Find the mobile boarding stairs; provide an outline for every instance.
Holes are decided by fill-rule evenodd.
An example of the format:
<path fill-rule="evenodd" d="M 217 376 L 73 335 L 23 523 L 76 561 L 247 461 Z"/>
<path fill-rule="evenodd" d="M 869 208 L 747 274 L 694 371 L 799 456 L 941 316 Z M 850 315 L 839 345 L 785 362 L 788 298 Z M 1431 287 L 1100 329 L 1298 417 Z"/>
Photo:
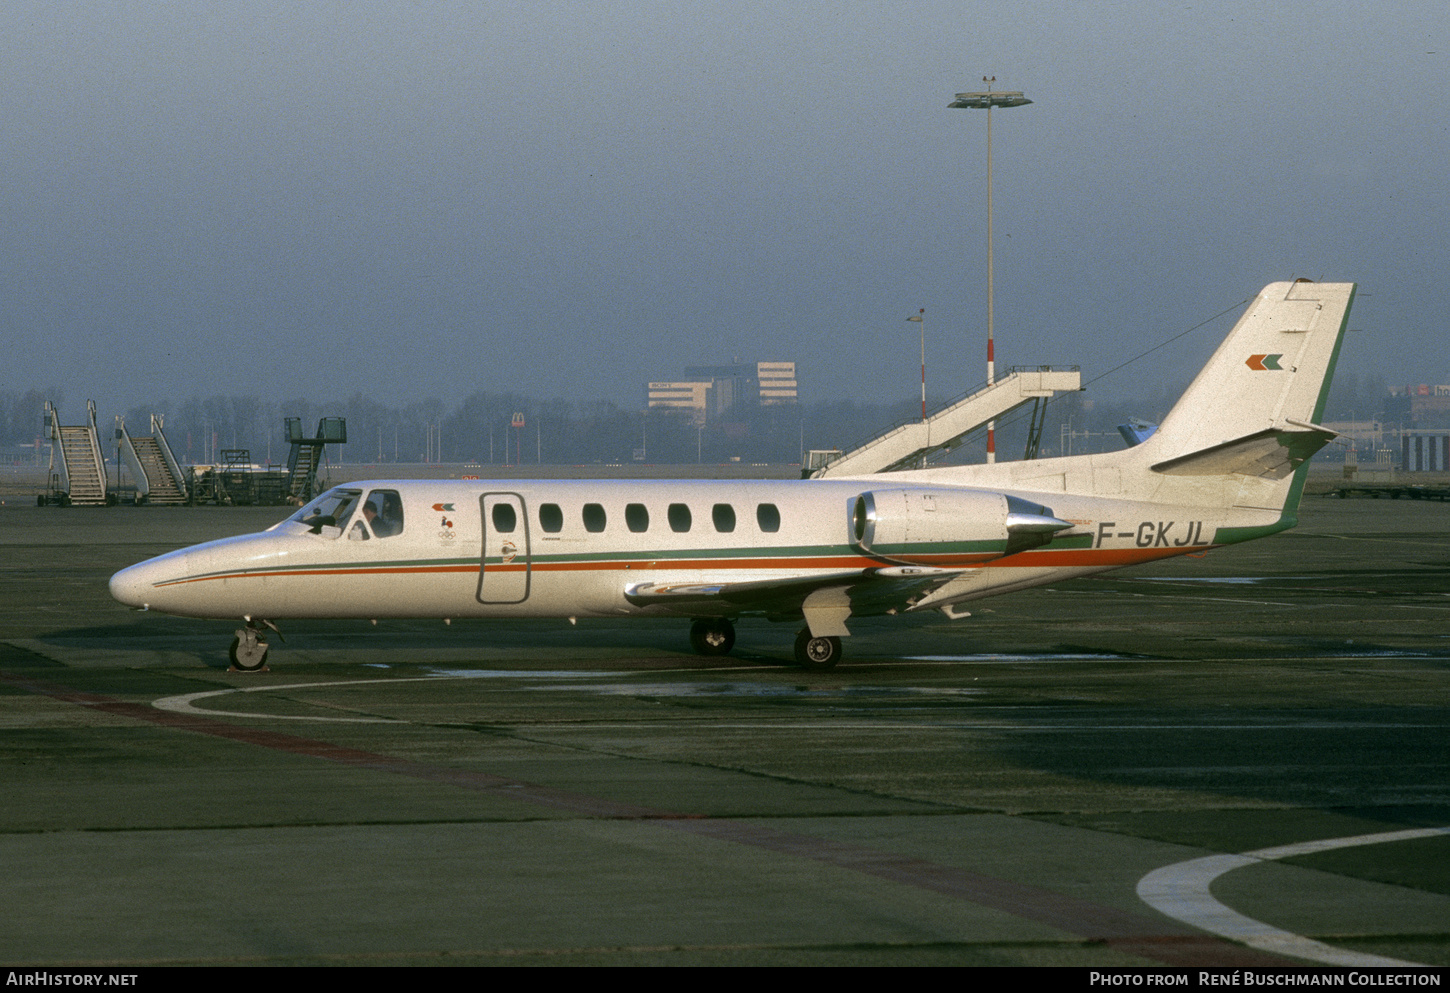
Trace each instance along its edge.
<path fill-rule="evenodd" d="M 108 501 L 106 473 L 96 426 L 96 409 L 93 401 L 87 401 L 88 423 L 72 426 L 61 426 L 58 411 L 48 399 L 44 408 L 44 431 L 51 444 L 46 494 L 40 497 L 38 502 L 65 505 L 104 506 Z"/>
<path fill-rule="evenodd" d="M 142 437 L 131 436 L 127 431 L 122 417 L 116 417 L 115 437 L 122 461 L 135 480 L 135 502 L 161 505 L 179 505 L 187 502 L 186 478 L 169 445 L 163 431 L 163 419 L 153 413 L 150 418 L 150 435 Z"/>
<path fill-rule="evenodd" d="M 1058 369 L 1049 366 L 1011 367 L 1007 375 L 955 401 L 925 419 L 905 422 L 847 451 L 826 453 L 821 463 L 807 466 L 802 475 L 812 478 L 854 476 L 919 468 L 960 446 L 965 436 L 1028 402 L 1036 401 L 1028 448 L 1030 459 L 1035 453 L 1045 401 L 1056 393 L 1081 390 L 1081 374 L 1078 368 Z"/>

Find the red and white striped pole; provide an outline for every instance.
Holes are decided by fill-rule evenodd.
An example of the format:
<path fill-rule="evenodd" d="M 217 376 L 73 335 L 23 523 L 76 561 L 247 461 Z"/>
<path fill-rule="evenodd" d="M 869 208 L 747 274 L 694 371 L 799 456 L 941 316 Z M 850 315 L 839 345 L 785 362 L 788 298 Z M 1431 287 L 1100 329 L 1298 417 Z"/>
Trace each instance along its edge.
<path fill-rule="evenodd" d="M 926 404 L 926 389 L 924 343 L 924 308 L 920 308 L 918 314 L 906 318 L 908 322 L 918 323 L 921 333 L 921 410 L 923 423 L 927 421 Z"/>
<path fill-rule="evenodd" d="M 994 343 L 989 318 L 989 331 L 987 343 L 987 381 L 990 386 L 994 381 Z M 995 441 L 995 421 L 989 421 L 987 428 L 987 450 L 986 457 L 988 463 L 994 463 L 996 454 Z"/>
<path fill-rule="evenodd" d="M 988 294 L 987 383 L 989 387 L 994 383 L 994 279 L 993 238 L 992 165 L 992 105 L 989 97 L 986 109 L 987 127 L 987 197 L 988 217 L 987 258 Z M 996 456 L 995 441 L 995 420 L 987 422 L 987 448 L 986 459 L 988 463 L 995 463 Z M 991 94 L 991 84 L 996 81 L 994 77 L 982 79 L 987 85 L 987 92 Z"/>
<path fill-rule="evenodd" d="M 924 345 L 924 308 L 920 308 L 917 318 L 920 326 L 921 336 L 921 406 L 923 423 L 927 421 L 926 404 L 926 387 Z"/>

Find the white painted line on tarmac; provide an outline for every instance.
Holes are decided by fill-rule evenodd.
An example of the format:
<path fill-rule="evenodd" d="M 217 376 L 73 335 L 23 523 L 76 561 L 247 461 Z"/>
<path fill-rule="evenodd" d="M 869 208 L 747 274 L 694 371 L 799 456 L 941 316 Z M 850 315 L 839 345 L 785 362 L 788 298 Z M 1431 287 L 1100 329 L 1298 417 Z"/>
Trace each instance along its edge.
<path fill-rule="evenodd" d="M 1247 917 L 1218 902 L 1209 892 L 1212 881 L 1231 870 L 1266 861 L 1342 848 L 1450 834 L 1450 827 L 1437 827 L 1333 838 L 1267 848 L 1242 853 L 1209 856 L 1169 865 L 1149 873 L 1138 882 L 1137 893 L 1142 900 L 1165 915 L 1220 936 L 1265 951 L 1338 966 L 1420 967 L 1419 963 L 1339 949 Z"/>
<path fill-rule="evenodd" d="M 343 687 L 387 683 L 392 684 L 459 679 L 498 678 L 572 678 L 628 675 L 624 673 L 606 673 L 586 671 L 542 672 L 527 670 L 455 670 L 437 670 L 438 674 L 424 677 L 385 678 L 362 680 L 324 681 L 310 683 L 228 688 L 173 696 L 154 700 L 151 705 L 160 710 L 196 716 L 259 718 L 263 719 L 347 723 L 413 723 L 399 719 L 380 717 L 335 717 L 230 711 L 197 708 L 194 701 L 236 693 L 251 693 L 329 687 Z"/>
<path fill-rule="evenodd" d="M 380 683 L 427 681 L 459 677 L 436 676 L 416 678 L 360 680 L 341 682 L 322 682 L 252 687 L 237 687 L 179 695 L 158 699 L 152 702 L 152 706 L 160 710 L 196 716 L 221 717 L 235 717 L 356 723 L 406 723 L 391 718 L 371 717 L 331 717 L 296 715 L 285 715 L 201 709 L 194 706 L 194 701 L 236 693 L 250 693 L 323 687 L 330 687 Z"/>

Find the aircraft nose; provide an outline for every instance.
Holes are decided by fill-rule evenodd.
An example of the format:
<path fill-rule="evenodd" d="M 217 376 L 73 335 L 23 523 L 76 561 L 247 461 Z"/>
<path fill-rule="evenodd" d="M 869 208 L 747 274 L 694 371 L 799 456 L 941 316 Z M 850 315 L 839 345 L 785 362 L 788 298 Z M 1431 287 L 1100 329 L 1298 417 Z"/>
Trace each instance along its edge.
<path fill-rule="evenodd" d="M 148 609 L 157 602 L 156 584 L 181 572 L 176 567 L 183 564 L 176 561 L 169 555 L 146 561 L 119 571 L 112 576 L 109 582 L 110 594 L 119 602 L 133 608 Z"/>

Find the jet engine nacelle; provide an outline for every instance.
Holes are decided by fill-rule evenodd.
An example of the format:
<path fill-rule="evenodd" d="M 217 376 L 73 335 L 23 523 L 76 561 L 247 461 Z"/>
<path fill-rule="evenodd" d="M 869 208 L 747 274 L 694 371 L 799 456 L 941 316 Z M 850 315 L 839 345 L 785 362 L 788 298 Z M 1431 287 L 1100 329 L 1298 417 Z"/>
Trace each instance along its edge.
<path fill-rule="evenodd" d="M 853 545 L 878 558 L 918 565 L 964 565 L 1013 554 L 1047 543 L 1055 532 L 1072 527 L 1071 523 L 1057 519 L 1046 507 L 1005 494 L 978 490 L 933 488 L 904 488 L 867 491 L 855 497 L 850 506 L 849 528 Z"/>

